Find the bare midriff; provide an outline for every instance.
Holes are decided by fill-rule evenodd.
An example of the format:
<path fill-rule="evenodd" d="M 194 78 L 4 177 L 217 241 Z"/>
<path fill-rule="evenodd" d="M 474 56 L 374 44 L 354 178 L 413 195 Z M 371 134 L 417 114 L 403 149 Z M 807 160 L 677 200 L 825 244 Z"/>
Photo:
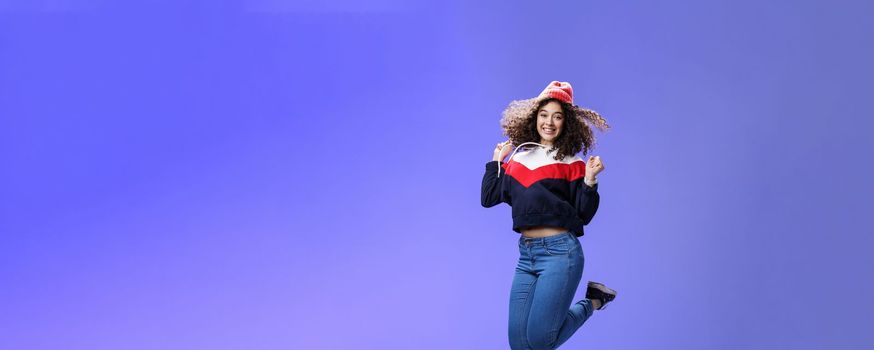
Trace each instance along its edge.
<path fill-rule="evenodd" d="M 533 226 L 531 227 L 527 227 L 521 230 L 523 236 L 535 238 L 551 236 L 562 233 L 568 231 L 568 229 L 562 227 L 544 226 Z"/>

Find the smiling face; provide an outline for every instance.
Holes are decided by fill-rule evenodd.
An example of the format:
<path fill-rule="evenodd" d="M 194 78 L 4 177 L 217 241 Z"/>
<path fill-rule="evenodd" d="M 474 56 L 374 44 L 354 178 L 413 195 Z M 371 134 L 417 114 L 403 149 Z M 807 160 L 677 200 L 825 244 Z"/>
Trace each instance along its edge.
<path fill-rule="evenodd" d="M 552 145 L 555 140 L 561 133 L 565 117 L 560 103 L 556 101 L 550 101 L 539 109 L 537 112 L 537 120 L 536 124 L 538 133 L 541 139 L 540 143 L 547 145 Z"/>

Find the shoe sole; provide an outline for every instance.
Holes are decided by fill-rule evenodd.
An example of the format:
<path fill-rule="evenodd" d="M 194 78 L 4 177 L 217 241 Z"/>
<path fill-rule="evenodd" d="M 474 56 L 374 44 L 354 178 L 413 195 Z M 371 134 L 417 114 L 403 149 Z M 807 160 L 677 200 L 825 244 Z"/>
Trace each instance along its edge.
<path fill-rule="evenodd" d="M 592 281 L 588 282 L 587 287 L 592 287 L 597 289 L 604 293 L 613 295 L 615 297 L 618 293 L 614 290 L 601 283 L 597 282 L 593 282 Z"/>

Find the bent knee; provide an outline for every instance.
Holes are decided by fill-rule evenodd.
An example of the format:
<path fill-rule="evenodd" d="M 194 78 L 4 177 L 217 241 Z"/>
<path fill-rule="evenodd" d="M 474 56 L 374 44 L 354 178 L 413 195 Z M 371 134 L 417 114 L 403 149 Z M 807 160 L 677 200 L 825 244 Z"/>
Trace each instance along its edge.
<path fill-rule="evenodd" d="M 524 328 L 516 327 L 509 327 L 508 337 L 509 343 L 511 350 L 530 350 Z"/>
<path fill-rule="evenodd" d="M 555 344 L 557 336 L 557 332 L 546 332 L 548 333 L 529 334 L 528 339 L 528 344 L 532 350 L 551 350 L 555 348 Z"/>

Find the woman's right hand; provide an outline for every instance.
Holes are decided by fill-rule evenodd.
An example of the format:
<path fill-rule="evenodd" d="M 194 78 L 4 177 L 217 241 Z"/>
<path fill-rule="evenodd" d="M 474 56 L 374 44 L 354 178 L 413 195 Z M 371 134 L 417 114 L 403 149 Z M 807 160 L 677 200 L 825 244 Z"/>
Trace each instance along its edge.
<path fill-rule="evenodd" d="M 512 145 L 509 139 L 507 141 L 499 143 L 496 145 L 493 156 L 493 161 L 502 161 L 510 153 L 512 149 Z"/>

